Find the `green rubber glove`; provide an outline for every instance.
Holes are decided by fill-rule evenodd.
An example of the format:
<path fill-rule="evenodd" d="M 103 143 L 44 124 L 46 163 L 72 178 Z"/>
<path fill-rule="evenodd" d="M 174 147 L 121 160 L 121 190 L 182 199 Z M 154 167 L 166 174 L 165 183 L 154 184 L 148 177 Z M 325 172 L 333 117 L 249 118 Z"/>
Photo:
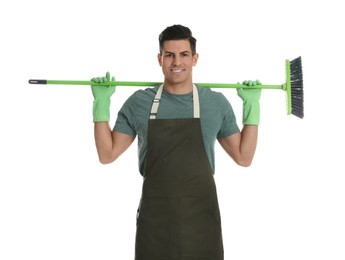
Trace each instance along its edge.
<path fill-rule="evenodd" d="M 261 89 L 257 88 L 237 88 L 237 93 L 239 97 L 243 100 L 243 114 L 242 121 L 244 125 L 259 125 L 260 121 L 260 106 L 259 102 L 261 94 Z M 248 86 L 252 86 L 261 85 L 260 81 L 256 80 L 257 81 L 245 81 L 241 84 Z"/>
<path fill-rule="evenodd" d="M 115 86 L 104 86 L 99 85 L 95 86 L 91 86 L 92 90 L 92 93 L 94 97 L 93 106 L 93 122 L 109 122 L 110 118 L 110 99 L 112 95 L 115 91 Z M 110 74 L 111 73 L 107 72 L 105 77 L 100 77 L 92 78 L 91 81 L 98 83 L 109 82 L 110 80 Z M 115 81 L 115 77 L 112 77 L 111 81 Z"/>

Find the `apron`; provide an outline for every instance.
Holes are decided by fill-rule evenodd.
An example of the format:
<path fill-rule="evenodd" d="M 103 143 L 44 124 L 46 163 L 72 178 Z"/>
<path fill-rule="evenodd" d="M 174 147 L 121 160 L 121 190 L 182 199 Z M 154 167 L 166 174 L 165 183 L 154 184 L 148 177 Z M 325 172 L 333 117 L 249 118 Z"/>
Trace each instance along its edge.
<path fill-rule="evenodd" d="M 198 91 L 195 85 L 193 89 L 194 118 L 180 119 L 156 119 L 161 96 L 163 89 L 163 84 L 158 90 L 152 106 L 148 128 L 148 143 L 146 163 L 141 199 L 137 216 L 137 226 L 135 252 L 135 260 L 223 260 L 223 248 L 220 215 L 215 184 L 212 170 L 204 146 L 201 128 Z"/>

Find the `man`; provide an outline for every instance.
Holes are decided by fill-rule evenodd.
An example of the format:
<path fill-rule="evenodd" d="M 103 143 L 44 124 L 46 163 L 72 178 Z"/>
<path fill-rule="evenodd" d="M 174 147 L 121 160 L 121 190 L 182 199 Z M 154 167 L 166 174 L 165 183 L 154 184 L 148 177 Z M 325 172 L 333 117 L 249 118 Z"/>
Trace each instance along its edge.
<path fill-rule="evenodd" d="M 143 188 L 137 218 L 136 251 L 136 260 L 223 260 L 223 249 L 220 216 L 214 179 L 214 143 L 216 139 L 235 162 L 242 166 L 250 166 L 256 147 L 258 134 L 260 89 L 238 89 L 238 94 L 243 100 L 243 129 L 239 130 L 231 105 L 223 95 L 206 88 L 195 86 L 192 79 L 192 71 L 198 60 L 196 49 L 196 40 L 189 29 L 181 25 L 173 25 L 165 29 L 159 36 L 160 51 L 158 55 L 158 61 L 164 75 L 164 83 L 160 86 L 136 91 L 124 104 L 119 112 L 113 131 L 109 125 L 109 113 L 110 98 L 116 87 L 92 86 L 94 98 L 93 112 L 96 147 L 101 163 L 110 163 L 117 159 L 133 142 L 138 135 L 139 163 L 139 170 L 143 177 Z M 106 77 L 91 79 L 96 82 L 110 81 L 110 73 Z M 261 84 L 249 81 L 247 85 Z"/>

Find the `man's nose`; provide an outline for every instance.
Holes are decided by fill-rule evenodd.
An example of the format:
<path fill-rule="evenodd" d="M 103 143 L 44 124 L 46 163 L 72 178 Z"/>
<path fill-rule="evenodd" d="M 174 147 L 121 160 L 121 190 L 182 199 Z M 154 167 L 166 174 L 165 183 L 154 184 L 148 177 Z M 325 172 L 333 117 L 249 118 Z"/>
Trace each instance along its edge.
<path fill-rule="evenodd" d="M 181 64 L 181 58 L 179 56 L 175 56 L 173 60 L 173 65 L 178 66 Z"/>

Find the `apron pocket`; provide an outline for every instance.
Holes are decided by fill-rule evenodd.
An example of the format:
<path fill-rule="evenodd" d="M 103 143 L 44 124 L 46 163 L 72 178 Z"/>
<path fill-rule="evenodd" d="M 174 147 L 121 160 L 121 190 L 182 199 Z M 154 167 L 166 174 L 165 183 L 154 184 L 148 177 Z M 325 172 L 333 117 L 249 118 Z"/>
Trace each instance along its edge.
<path fill-rule="evenodd" d="M 223 253 L 220 215 L 219 211 L 218 204 L 213 198 L 207 197 L 199 197 L 197 198 L 184 198 L 182 204 L 182 245 L 184 254 L 203 257 L 219 255 Z"/>
<path fill-rule="evenodd" d="M 136 246 L 136 256 L 155 257 L 162 257 L 161 259 L 165 259 L 164 257 L 168 257 L 170 252 L 170 217 L 167 199 L 156 198 L 152 198 L 148 199 L 144 198 L 141 202 L 138 212 L 137 223 Z"/>

